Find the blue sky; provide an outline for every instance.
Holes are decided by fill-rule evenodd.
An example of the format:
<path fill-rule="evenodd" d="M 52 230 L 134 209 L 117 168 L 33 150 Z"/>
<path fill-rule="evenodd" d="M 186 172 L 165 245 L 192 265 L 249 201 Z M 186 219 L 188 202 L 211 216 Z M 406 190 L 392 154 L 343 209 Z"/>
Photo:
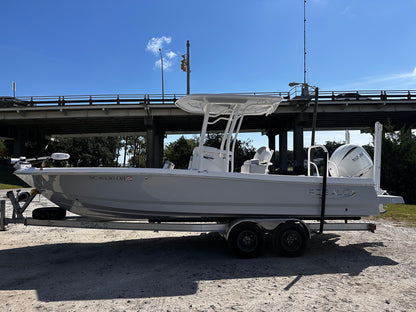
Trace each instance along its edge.
<path fill-rule="evenodd" d="M 123 0 L 111 1 L 99 0 L 45 1 L 14 0 L 0 2 L 1 17 L 0 22 L 0 96 L 12 95 L 11 81 L 17 82 L 17 96 L 134 93 L 161 93 L 160 56 L 147 48 L 149 43 L 160 43 L 166 66 L 164 76 L 165 93 L 180 94 L 186 92 L 186 74 L 180 70 L 180 55 L 186 53 L 186 39 L 191 42 L 191 93 L 287 91 L 289 81 L 303 81 L 303 0 L 256 0 L 167 1 Z M 323 90 L 416 89 L 416 0 L 393 1 L 389 0 L 307 0 L 307 81 Z"/>

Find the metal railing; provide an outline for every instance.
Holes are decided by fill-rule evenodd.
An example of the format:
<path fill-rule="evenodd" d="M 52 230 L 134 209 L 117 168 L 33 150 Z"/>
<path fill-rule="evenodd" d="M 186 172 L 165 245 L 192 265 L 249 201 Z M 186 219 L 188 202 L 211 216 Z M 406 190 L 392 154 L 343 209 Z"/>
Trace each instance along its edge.
<path fill-rule="evenodd" d="M 112 104 L 116 105 L 125 104 L 143 104 L 147 105 L 154 104 L 174 104 L 176 100 L 186 95 L 184 94 L 165 94 L 162 98 L 162 94 L 106 94 L 102 95 L 71 95 L 49 96 L 33 96 L 11 97 L 0 97 L 0 107 L 23 106 L 54 106 L 77 105 L 93 105 Z M 339 100 L 348 101 L 367 101 L 376 100 L 380 101 L 393 100 L 416 100 L 416 90 L 358 90 L 336 91 L 319 91 L 318 101 L 335 101 Z M 282 92 L 259 92 L 233 93 L 244 95 L 270 95 L 281 96 L 289 102 L 305 95 L 302 91 L 301 87 L 297 86 L 288 91 Z M 311 99 L 315 98 L 315 89 L 309 87 L 307 96 Z"/>
<path fill-rule="evenodd" d="M 124 104 L 150 104 L 154 103 L 161 104 L 173 104 L 176 100 L 185 95 L 181 94 L 165 94 L 163 98 L 161 94 L 107 94 L 105 95 L 75 95 L 53 96 L 36 96 L 16 97 L 17 100 L 25 103 L 30 106 L 45 105 L 56 105 L 60 106 L 71 105 L 83 105 L 106 104 L 113 104 L 117 105 Z"/>
<path fill-rule="evenodd" d="M 3 103 L 11 104 L 13 106 L 19 106 L 56 105 L 60 106 L 71 105 L 83 105 L 106 104 L 174 104 L 178 98 L 185 97 L 185 94 L 164 94 L 163 96 L 160 94 L 106 94 L 104 95 L 71 95 L 49 96 L 35 96 L 7 97 L 0 97 L 0 105 Z M 288 93 L 286 92 L 249 92 L 247 93 L 237 93 L 243 95 L 273 95 L 287 97 Z"/>
<path fill-rule="evenodd" d="M 363 101 L 374 100 L 384 101 L 389 100 L 416 100 L 416 90 L 352 90 L 330 91 L 325 91 L 319 90 L 319 94 L 318 97 L 319 101 L 326 101 L 349 100 L 359 100 Z M 289 100 L 293 99 L 297 97 L 303 97 L 301 86 L 296 86 L 289 91 Z M 315 91 L 313 88 L 309 88 L 309 97 L 314 98 L 315 96 Z"/>

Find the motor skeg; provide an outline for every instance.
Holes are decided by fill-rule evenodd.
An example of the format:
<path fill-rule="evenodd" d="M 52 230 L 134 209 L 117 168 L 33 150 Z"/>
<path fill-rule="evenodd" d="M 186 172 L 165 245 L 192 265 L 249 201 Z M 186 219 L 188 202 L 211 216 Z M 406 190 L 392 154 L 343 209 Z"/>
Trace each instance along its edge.
<path fill-rule="evenodd" d="M 373 178 L 373 161 L 369 155 L 362 146 L 350 144 L 346 144 L 339 147 L 335 150 L 331 157 L 328 165 L 329 171 L 331 176 L 336 177 L 350 177 Z"/>

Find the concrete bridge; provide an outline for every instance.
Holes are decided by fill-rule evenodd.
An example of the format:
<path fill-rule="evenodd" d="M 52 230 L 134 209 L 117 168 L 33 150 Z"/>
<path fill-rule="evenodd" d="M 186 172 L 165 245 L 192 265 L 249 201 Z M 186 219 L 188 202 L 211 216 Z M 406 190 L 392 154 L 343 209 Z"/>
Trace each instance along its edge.
<path fill-rule="evenodd" d="M 198 133 L 202 124 L 202 116 L 189 114 L 177 108 L 173 103 L 183 95 L 150 95 L 120 94 L 118 95 L 55 96 L 11 97 L 0 97 L 0 137 L 14 140 L 14 156 L 24 155 L 25 142 L 33 140 L 42 141 L 47 137 L 55 135 L 72 136 L 107 136 L 145 135 L 148 143 L 147 160 L 147 167 L 162 167 L 164 134 L 181 133 Z M 261 132 L 269 137 L 269 147 L 276 151 L 275 138 L 279 134 L 280 163 L 284 168 L 287 148 L 287 131 L 294 131 L 294 156 L 297 163 L 303 163 L 303 131 L 312 129 L 312 122 L 314 105 L 317 101 L 317 130 L 362 130 L 374 126 L 375 120 L 384 123 L 390 122 L 398 128 L 405 124 L 414 129 L 416 121 L 416 90 L 335 91 L 319 91 L 318 98 L 313 91 L 306 95 L 301 93 L 295 88 L 288 92 L 256 93 L 254 94 L 282 95 L 285 99 L 270 117 L 245 117 L 241 131 L 254 132 Z"/>

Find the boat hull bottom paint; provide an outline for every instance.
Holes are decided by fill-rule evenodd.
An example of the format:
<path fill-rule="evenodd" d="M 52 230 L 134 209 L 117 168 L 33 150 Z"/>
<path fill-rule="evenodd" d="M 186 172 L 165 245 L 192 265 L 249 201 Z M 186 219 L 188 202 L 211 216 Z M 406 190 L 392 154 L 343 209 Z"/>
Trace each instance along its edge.
<path fill-rule="evenodd" d="M 201 172 L 194 170 L 145 169 L 124 168 L 31 168 L 18 170 L 14 173 L 37 190 L 56 205 L 81 216 L 108 219 L 144 219 L 165 217 L 180 218 L 223 218 L 268 216 L 277 217 L 320 218 L 321 212 L 322 177 L 244 174 L 238 173 Z M 329 178 L 327 182 L 326 207 L 325 216 L 329 218 L 349 219 L 380 214 L 379 203 L 372 179 L 344 178 Z"/>

